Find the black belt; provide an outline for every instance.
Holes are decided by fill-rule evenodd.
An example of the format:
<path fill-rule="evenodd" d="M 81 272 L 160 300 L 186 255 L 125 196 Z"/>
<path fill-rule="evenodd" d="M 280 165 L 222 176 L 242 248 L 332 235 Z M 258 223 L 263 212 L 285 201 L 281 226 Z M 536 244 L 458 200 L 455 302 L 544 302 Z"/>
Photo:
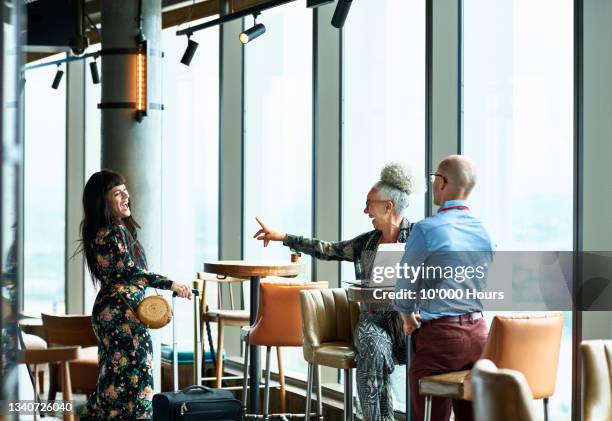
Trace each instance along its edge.
<path fill-rule="evenodd" d="M 435 323 L 460 323 L 474 321 L 481 319 L 484 317 L 481 311 L 477 312 L 469 313 L 457 316 L 446 316 L 426 321 L 422 321 L 422 325 L 425 325 Z"/>

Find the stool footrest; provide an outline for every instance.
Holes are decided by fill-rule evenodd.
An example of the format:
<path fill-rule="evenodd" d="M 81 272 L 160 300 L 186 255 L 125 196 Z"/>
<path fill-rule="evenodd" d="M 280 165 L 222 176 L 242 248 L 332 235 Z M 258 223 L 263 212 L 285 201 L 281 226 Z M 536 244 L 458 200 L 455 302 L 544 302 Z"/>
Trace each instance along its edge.
<path fill-rule="evenodd" d="M 266 417 L 271 420 L 274 419 L 280 420 L 299 419 L 310 419 L 314 416 L 317 420 L 317 413 L 311 413 L 309 418 L 304 414 L 280 413 L 276 414 L 270 414 Z M 246 420 L 257 420 L 264 419 L 264 414 L 249 414 L 245 413 L 244 418 Z M 318 418 L 322 421 L 323 417 Z"/>
<path fill-rule="evenodd" d="M 238 386 L 226 386 L 218 388 L 218 389 L 229 390 L 240 390 L 244 389 L 242 385 Z M 280 383 L 276 382 L 271 382 L 270 387 L 272 388 L 276 388 L 280 387 Z M 258 387 L 260 389 L 266 388 L 264 383 L 260 383 Z M 250 387 L 247 383 L 247 389 L 251 388 Z M 215 379 L 214 377 L 213 380 Z"/>
<path fill-rule="evenodd" d="M 221 380 L 232 380 L 243 379 L 243 376 L 236 375 L 234 376 L 225 376 L 221 377 Z M 214 376 L 210 376 L 212 377 L 204 377 L 200 380 L 205 381 L 214 381 L 218 378 Z"/>

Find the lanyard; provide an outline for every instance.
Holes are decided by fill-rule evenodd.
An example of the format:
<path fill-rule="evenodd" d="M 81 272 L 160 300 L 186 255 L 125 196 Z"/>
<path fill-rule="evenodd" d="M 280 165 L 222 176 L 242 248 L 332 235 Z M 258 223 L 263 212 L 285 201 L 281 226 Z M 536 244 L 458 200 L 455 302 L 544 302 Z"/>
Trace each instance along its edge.
<path fill-rule="evenodd" d="M 439 212 L 443 212 L 454 209 L 470 211 L 468 206 L 452 206 L 450 207 L 442 208 L 437 211 Z"/>

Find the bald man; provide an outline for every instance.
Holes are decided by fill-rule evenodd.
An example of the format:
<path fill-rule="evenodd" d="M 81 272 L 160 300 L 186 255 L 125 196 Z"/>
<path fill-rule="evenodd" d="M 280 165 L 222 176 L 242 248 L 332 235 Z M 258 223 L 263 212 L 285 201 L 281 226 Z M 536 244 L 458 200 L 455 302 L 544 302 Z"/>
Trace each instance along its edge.
<path fill-rule="evenodd" d="M 492 259 L 493 244 L 488 233 L 480 221 L 471 214 L 467 200 L 476 183 L 476 173 L 473 164 L 463 156 L 453 155 L 444 159 L 430 176 L 435 204 L 439 206 L 438 213 L 415 224 L 406 244 L 402 265 L 413 268 L 397 280 L 395 305 L 402 316 L 405 335 L 412 335 L 413 354 L 410 369 L 410 382 L 414 419 L 424 420 L 424 397 L 419 394 L 419 379 L 427 376 L 449 372 L 470 369 L 480 356 L 487 338 L 487 329 L 482 313 L 483 305 L 474 293 L 485 289 L 488 266 Z M 451 406 L 457 421 L 474 420 L 470 401 L 433 398 L 431 421 L 445 421 L 450 419 Z"/>

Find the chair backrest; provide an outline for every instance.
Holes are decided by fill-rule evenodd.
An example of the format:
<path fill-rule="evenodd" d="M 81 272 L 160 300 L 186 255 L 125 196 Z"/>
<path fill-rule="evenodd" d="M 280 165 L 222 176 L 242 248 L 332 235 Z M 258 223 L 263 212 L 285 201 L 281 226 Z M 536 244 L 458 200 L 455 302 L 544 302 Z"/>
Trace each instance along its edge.
<path fill-rule="evenodd" d="M 583 341 L 580 346 L 583 367 L 584 389 L 583 416 L 583 421 L 612 421 L 612 340 L 591 340 L 589 341 Z"/>
<path fill-rule="evenodd" d="M 42 319 L 46 334 L 47 343 L 50 345 L 60 345 L 64 346 L 75 345 L 79 345 L 83 347 L 97 346 L 98 342 L 93 329 L 90 315 L 53 315 L 42 313 Z"/>
<path fill-rule="evenodd" d="M 491 360 L 497 367 L 519 371 L 525 376 L 535 399 L 540 399 L 552 396 L 555 389 L 563 324 L 563 314 L 559 312 L 551 312 L 549 313 L 518 315 L 500 315 L 494 317 L 483 353 L 482 358 Z"/>
<path fill-rule="evenodd" d="M 307 362 L 312 362 L 314 358 L 314 352 L 322 343 L 331 342 L 342 342 L 353 346 L 353 333 L 359 317 L 359 308 L 357 303 L 348 301 L 347 289 L 339 288 L 334 289 L 301 291 L 300 296 L 302 320 L 303 344 L 304 356 Z"/>
<path fill-rule="evenodd" d="M 249 342 L 256 345 L 285 346 L 302 346 L 302 320 L 300 302 L 300 291 L 328 289 L 328 282 L 291 281 L 283 281 L 263 280 L 260 284 L 260 296 L 257 317 L 249 335 Z"/>
<path fill-rule="evenodd" d="M 523 374 L 515 370 L 503 369 L 498 369 L 492 361 L 484 359 L 477 361 L 472 371 L 472 393 L 475 421 L 507 420 L 536 421 L 531 391 Z"/>

